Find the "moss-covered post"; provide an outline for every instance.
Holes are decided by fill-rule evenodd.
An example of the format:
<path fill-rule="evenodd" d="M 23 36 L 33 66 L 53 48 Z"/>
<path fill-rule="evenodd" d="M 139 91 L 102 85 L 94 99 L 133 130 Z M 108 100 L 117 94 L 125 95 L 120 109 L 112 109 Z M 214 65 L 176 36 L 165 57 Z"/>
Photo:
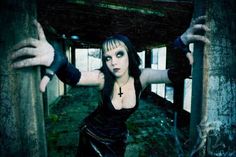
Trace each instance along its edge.
<path fill-rule="evenodd" d="M 236 67 L 236 15 L 235 9 L 236 5 L 236 0 L 223 0 L 219 1 L 211 0 L 206 0 L 203 5 L 206 5 L 207 25 L 211 28 L 211 32 L 207 33 L 207 35 L 211 41 L 211 45 L 206 45 L 203 50 L 203 70 L 202 86 L 201 106 L 200 104 L 201 110 L 199 114 L 201 117 L 200 123 L 194 128 L 198 133 L 197 139 L 195 141 L 195 146 L 193 149 L 192 155 L 199 154 L 199 156 L 215 156 L 219 157 L 224 156 L 236 156 Z M 193 84 L 197 81 L 193 78 Z M 197 92 L 193 87 L 193 93 Z"/>
<path fill-rule="evenodd" d="M 47 156 L 44 122 L 42 99 L 42 95 L 39 91 L 40 72 L 38 67 L 26 68 L 19 70 L 15 70 L 10 67 L 10 62 L 9 58 L 10 53 L 8 50 L 16 43 L 28 37 L 32 37 L 36 38 L 35 28 L 31 22 L 36 18 L 36 2 L 29 0 L 14 1 L 10 0 L 4 0 L 0 2 L 0 76 L 0 157 L 43 157 Z"/>

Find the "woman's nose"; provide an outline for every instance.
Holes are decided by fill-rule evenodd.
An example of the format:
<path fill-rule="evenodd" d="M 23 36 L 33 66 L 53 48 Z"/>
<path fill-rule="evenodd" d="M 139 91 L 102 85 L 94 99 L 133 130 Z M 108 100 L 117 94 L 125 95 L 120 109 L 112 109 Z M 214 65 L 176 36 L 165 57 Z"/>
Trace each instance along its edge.
<path fill-rule="evenodd" d="M 117 58 L 112 58 L 112 65 L 116 65 L 117 63 Z"/>

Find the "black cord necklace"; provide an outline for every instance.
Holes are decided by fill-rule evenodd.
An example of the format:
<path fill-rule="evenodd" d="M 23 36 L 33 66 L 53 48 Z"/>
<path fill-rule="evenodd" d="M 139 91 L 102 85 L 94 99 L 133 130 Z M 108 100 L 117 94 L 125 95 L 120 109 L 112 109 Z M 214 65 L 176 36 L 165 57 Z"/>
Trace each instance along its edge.
<path fill-rule="evenodd" d="M 118 94 L 121 98 L 123 94 L 122 91 L 122 87 L 124 87 L 128 82 L 130 77 L 129 77 L 125 84 L 124 83 L 121 87 L 118 83 L 117 81 L 117 85 L 119 86 L 119 92 Z"/>

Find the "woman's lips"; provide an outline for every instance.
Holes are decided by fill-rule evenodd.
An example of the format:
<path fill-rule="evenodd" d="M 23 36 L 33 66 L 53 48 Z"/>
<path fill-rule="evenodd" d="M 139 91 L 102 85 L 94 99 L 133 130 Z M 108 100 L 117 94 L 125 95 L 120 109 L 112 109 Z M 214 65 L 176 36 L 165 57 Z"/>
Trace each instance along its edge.
<path fill-rule="evenodd" d="M 113 71 L 114 72 L 116 73 L 117 72 L 121 69 L 119 68 L 114 68 Z"/>

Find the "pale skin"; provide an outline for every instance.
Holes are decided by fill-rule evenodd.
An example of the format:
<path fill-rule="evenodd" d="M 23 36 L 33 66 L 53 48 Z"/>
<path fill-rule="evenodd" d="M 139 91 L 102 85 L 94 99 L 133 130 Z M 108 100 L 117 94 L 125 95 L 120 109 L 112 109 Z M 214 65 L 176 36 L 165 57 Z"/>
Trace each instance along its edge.
<path fill-rule="evenodd" d="M 136 103 L 136 98 L 134 86 L 134 78 L 129 76 L 128 65 L 129 67 L 129 62 L 127 49 L 125 45 L 120 45 L 120 46 L 104 53 L 106 59 L 106 63 L 108 68 L 113 74 L 116 78 L 111 99 L 113 105 L 115 109 L 119 110 L 125 108 L 125 109 L 134 107 Z M 36 21 L 33 21 L 38 31 L 38 39 L 30 38 L 20 42 L 12 49 L 12 53 L 11 58 L 13 60 L 12 67 L 17 69 L 19 68 L 42 65 L 48 67 L 52 64 L 54 57 L 54 49 L 47 41 L 43 30 L 40 24 Z M 196 34 L 197 31 L 201 30 L 205 31 L 209 31 L 209 29 L 206 25 L 197 23 L 207 17 L 201 16 L 196 19 L 192 22 L 190 26 L 181 36 L 183 43 L 187 45 L 193 42 L 200 41 L 209 44 L 210 42 L 207 37 Z M 157 70 L 146 68 L 141 70 L 140 81 L 143 89 L 150 84 L 155 83 L 170 83 L 167 74 L 167 70 Z M 92 70 L 94 71 L 81 72 L 81 76 L 80 80 L 76 85 L 94 86 L 103 89 L 104 85 L 104 77 L 103 73 L 98 70 Z M 50 80 L 46 74 L 42 79 L 40 83 L 40 91 L 44 92 L 47 85 Z M 34 56 L 29 59 L 25 59 L 14 62 L 14 60 L 23 56 Z M 191 53 L 187 53 L 186 57 L 189 59 L 190 64 L 193 64 L 193 57 Z M 118 96 L 119 91 L 119 87 L 122 87 L 122 91 L 124 91 L 122 97 Z"/>

